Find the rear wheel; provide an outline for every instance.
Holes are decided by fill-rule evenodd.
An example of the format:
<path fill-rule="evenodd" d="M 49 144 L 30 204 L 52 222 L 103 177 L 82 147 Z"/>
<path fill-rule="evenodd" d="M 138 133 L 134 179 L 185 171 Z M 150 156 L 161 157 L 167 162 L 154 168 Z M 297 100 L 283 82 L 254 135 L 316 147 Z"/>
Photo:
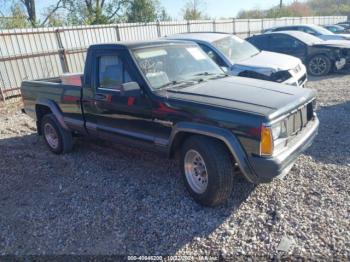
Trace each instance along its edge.
<path fill-rule="evenodd" d="M 73 139 L 72 134 L 68 131 L 62 128 L 61 126 L 53 114 L 47 114 L 42 118 L 41 123 L 41 132 L 43 136 L 46 143 L 51 151 L 57 154 L 67 153 L 71 151 L 73 146 Z"/>
<path fill-rule="evenodd" d="M 182 148 L 181 157 L 181 163 L 184 181 L 187 189 L 191 195 L 199 204 L 207 206 L 216 206 L 224 202 L 230 195 L 233 188 L 234 166 L 231 156 L 224 144 L 214 139 L 201 136 L 194 136 L 187 139 Z"/>
<path fill-rule="evenodd" d="M 311 75 L 316 76 L 322 76 L 326 75 L 330 72 L 331 68 L 331 62 L 329 58 L 327 56 L 323 55 L 316 55 L 309 60 L 308 66 L 308 70 Z"/>

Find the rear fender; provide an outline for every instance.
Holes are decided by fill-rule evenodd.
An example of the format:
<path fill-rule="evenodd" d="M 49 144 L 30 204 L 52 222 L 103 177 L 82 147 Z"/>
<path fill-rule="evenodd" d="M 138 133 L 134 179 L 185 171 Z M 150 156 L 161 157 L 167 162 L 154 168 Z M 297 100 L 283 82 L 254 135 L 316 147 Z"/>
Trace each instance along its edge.
<path fill-rule="evenodd" d="M 64 121 L 63 113 L 62 112 L 56 102 L 53 101 L 48 99 L 39 98 L 36 102 L 36 105 L 42 105 L 48 107 L 56 118 L 60 124 L 62 128 L 63 128 L 68 131 L 70 131 L 69 127 L 68 127 Z M 37 120 L 39 120 L 38 118 L 37 116 Z"/>

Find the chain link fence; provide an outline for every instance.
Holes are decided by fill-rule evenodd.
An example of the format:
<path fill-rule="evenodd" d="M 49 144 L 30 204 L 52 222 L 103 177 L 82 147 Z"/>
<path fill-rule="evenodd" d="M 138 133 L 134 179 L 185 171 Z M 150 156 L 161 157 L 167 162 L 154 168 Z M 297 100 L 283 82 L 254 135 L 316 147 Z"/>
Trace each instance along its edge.
<path fill-rule="evenodd" d="M 48 78 L 71 72 L 83 72 L 86 50 L 89 45 L 99 43 L 108 43 L 122 41 L 148 40 L 172 34 L 188 32 L 222 32 L 235 34 L 243 38 L 258 33 L 273 26 L 299 24 L 316 24 L 320 25 L 333 24 L 347 20 L 346 16 L 331 16 L 327 17 L 294 17 L 270 19 L 241 19 L 219 20 L 180 21 L 142 23 L 127 23 L 92 26 L 82 26 L 51 28 L 0 30 L 0 103 L 5 102 L 20 96 L 20 87 L 22 80 Z"/>

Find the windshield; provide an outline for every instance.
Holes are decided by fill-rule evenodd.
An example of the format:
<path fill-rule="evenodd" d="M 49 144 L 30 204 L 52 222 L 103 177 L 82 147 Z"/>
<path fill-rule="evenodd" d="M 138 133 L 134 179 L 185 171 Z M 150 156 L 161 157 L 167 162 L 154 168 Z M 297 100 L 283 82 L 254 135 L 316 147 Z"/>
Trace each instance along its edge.
<path fill-rule="evenodd" d="M 322 35 L 333 35 L 334 33 L 322 27 L 318 26 L 311 26 L 312 30 L 313 29 Z"/>
<path fill-rule="evenodd" d="M 150 83 L 153 90 L 157 90 L 166 87 L 185 82 L 195 81 L 199 81 L 203 80 L 203 77 L 211 77 L 219 75 L 225 75 L 223 71 L 196 45 L 186 45 L 183 44 L 179 45 L 169 45 L 137 49 L 133 50 L 133 53 L 136 60 L 144 75 Z"/>
<path fill-rule="evenodd" d="M 231 36 L 218 40 L 214 42 L 213 41 L 213 45 L 225 55 L 231 62 L 231 63 L 235 63 L 238 61 L 246 59 L 255 55 L 259 53 L 260 52 L 258 49 L 248 42 L 237 37 Z"/>

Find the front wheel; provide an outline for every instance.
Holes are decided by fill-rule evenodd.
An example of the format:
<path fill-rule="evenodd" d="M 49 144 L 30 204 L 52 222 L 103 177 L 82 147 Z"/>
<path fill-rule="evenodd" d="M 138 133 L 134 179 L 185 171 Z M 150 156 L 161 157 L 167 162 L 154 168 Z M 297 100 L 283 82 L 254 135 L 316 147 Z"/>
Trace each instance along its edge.
<path fill-rule="evenodd" d="M 223 143 L 210 138 L 199 136 L 194 136 L 187 139 L 182 148 L 181 157 L 181 163 L 183 176 L 186 187 L 191 195 L 199 204 L 207 206 L 216 206 L 224 202 L 230 195 L 233 189 L 234 167 L 234 163 L 229 152 Z"/>
<path fill-rule="evenodd" d="M 332 65 L 331 67 L 331 62 L 329 58 L 327 56 L 323 55 L 316 55 L 309 60 L 308 65 L 308 71 L 311 75 L 316 76 L 322 76 L 326 75 L 330 72 Z"/>

